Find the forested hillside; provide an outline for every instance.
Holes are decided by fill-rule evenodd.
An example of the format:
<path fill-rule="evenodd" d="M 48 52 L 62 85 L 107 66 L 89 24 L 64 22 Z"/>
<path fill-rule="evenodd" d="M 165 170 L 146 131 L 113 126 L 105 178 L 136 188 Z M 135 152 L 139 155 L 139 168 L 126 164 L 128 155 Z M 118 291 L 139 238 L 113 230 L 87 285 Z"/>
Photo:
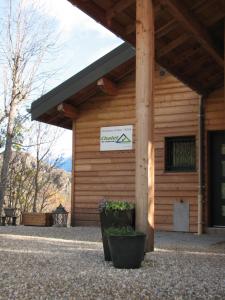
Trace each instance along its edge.
<path fill-rule="evenodd" d="M 37 163 L 36 158 L 28 153 L 17 151 L 19 152 L 14 151 L 10 162 L 9 175 L 6 195 L 4 203 L 4 207 L 13 207 L 17 208 L 17 213 L 28 212 L 34 211 L 35 206 L 37 212 L 42 212 L 51 211 L 56 208 L 59 203 L 61 203 L 65 206 L 67 210 L 70 210 L 70 197 L 71 173 L 65 171 L 56 167 L 56 163 L 50 164 L 43 161 Z M 2 154 L 0 157 L 0 165 L 2 162 Z"/>

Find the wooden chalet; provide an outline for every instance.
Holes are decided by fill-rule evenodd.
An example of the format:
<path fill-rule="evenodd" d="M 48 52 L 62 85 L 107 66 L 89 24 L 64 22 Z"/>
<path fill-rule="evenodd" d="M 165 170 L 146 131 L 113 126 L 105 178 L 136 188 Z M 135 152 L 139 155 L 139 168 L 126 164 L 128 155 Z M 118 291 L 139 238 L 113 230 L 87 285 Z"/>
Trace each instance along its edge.
<path fill-rule="evenodd" d="M 197 232 L 200 234 L 208 228 L 225 226 L 225 110 L 224 87 L 224 38 L 225 0 L 117 0 L 71 0 L 69 1 L 130 44 L 126 43 L 117 48 L 36 101 L 32 105 L 32 115 L 34 119 L 73 130 L 73 169 L 72 202 L 72 225 L 96 225 L 98 221 L 98 203 L 104 199 L 115 200 L 127 200 L 136 202 L 136 227 L 148 234 L 147 248 L 152 251 L 154 243 L 154 229 Z M 132 126 L 132 147 L 125 150 L 102 151 L 100 142 L 102 130 L 108 127 L 115 129 L 119 126 Z"/>

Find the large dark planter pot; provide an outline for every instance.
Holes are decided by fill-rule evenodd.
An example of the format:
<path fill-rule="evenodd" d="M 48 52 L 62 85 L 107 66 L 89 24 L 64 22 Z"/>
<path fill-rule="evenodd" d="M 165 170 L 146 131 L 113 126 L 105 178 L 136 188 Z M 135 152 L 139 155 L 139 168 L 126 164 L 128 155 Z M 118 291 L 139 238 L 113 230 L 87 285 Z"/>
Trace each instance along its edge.
<path fill-rule="evenodd" d="M 106 261 L 111 261 L 111 258 L 109 246 L 107 237 L 104 231 L 110 227 L 123 227 L 130 226 L 135 229 L 135 209 L 126 210 L 122 211 L 106 211 L 103 208 L 100 212 L 100 217 L 101 229 L 103 245 L 104 253 L 104 257 Z"/>
<path fill-rule="evenodd" d="M 132 269 L 139 268 L 141 265 L 142 260 L 143 262 L 144 256 L 145 243 L 146 235 L 144 234 L 140 233 L 136 235 L 113 236 L 114 235 L 108 236 L 110 251 L 114 267 L 116 268 L 125 269 Z"/>

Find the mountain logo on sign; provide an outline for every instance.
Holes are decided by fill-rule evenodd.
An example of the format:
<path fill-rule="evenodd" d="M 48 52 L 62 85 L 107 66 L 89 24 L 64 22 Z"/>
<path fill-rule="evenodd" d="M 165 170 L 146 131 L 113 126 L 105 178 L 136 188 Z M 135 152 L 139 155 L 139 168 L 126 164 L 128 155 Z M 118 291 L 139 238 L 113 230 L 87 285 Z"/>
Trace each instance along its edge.
<path fill-rule="evenodd" d="M 132 141 L 123 133 L 118 139 L 116 142 L 117 143 L 129 143 Z"/>

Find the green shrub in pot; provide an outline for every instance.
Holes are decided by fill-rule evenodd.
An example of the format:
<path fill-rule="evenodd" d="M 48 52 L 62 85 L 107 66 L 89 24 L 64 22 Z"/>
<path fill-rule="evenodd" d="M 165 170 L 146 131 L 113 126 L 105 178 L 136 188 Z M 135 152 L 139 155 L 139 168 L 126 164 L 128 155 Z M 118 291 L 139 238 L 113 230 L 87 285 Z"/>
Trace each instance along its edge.
<path fill-rule="evenodd" d="M 126 201 L 105 201 L 101 203 L 100 202 L 99 210 L 100 214 L 100 218 L 102 237 L 103 242 L 104 256 L 106 261 L 110 261 L 111 259 L 110 251 L 107 237 L 105 233 L 105 230 L 110 227 L 120 227 L 129 226 L 135 228 L 135 211 L 134 204 Z"/>

